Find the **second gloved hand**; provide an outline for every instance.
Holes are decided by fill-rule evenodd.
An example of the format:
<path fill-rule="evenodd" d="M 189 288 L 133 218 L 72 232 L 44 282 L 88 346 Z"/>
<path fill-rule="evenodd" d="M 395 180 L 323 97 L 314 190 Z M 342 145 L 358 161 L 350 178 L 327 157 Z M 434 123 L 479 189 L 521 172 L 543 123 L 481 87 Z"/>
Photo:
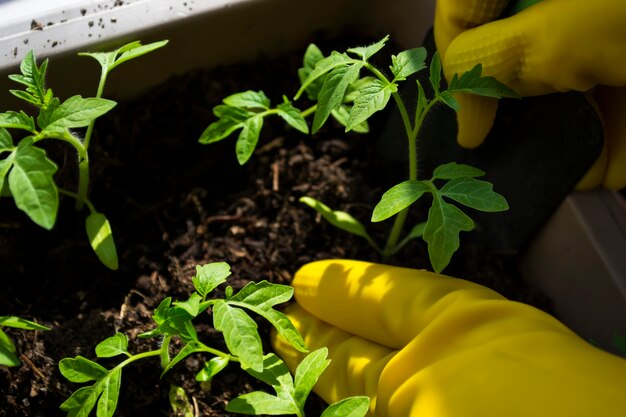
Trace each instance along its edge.
<path fill-rule="evenodd" d="M 601 184 L 609 188 L 617 189 L 626 186 L 626 118 L 619 116 L 626 111 L 626 55 L 626 3 L 622 0 L 544 0 L 506 19 L 495 20 L 503 11 L 509 2 L 505 0 L 438 0 L 435 21 L 435 39 L 441 54 L 445 73 L 449 80 L 454 73 L 461 73 L 481 62 L 483 66 L 483 73 L 494 77 L 525 97 L 572 90 L 586 92 L 597 86 L 620 87 L 602 90 L 596 97 L 604 124 L 606 149 L 587 179 L 587 188 Z M 462 108 L 457 116 L 459 125 L 458 141 L 463 147 L 476 147 L 481 143 L 491 128 L 497 107 L 497 101 L 482 97 L 459 95 L 458 100 Z"/>

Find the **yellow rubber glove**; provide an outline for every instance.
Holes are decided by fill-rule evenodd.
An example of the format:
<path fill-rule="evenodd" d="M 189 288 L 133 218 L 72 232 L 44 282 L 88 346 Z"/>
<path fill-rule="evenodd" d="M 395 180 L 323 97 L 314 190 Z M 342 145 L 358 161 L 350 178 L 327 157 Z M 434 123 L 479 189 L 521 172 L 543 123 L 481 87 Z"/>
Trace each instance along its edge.
<path fill-rule="evenodd" d="M 370 414 L 379 417 L 557 417 L 623 416 L 626 411 L 626 360 L 597 349 L 576 335 L 553 317 L 528 305 L 510 301 L 480 285 L 430 272 L 348 260 L 329 260 L 307 264 L 298 271 L 293 282 L 297 302 L 286 311 L 311 350 L 327 345 L 331 362 L 314 389 L 328 403 L 353 395 L 367 395 L 372 399 Z M 303 356 L 274 334 L 273 346 L 292 371 Z"/>
<path fill-rule="evenodd" d="M 626 186 L 626 122 L 623 116 L 626 112 L 626 42 L 626 0 L 544 0 L 509 18 L 493 21 L 505 10 L 508 0 L 437 0 L 435 18 L 435 40 L 441 55 L 445 74 L 448 79 L 455 73 L 463 72 L 481 62 L 485 75 L 493 76 L 523 96 L 531 96 L 572 90 L 586 92 L 599 85 L 619 88 L 605 89 L 596 97 L 605 129 L 605 150 L 582 184 L 581 189 L 602 185 L 615 190 Z M 497 107 L 497 100 L 476 96 L 458 95 L 461 109 L 457 116 L 459 128 L 458 141 L 464 147 L 472 148 L 480 145 L 492 126 Z"/>

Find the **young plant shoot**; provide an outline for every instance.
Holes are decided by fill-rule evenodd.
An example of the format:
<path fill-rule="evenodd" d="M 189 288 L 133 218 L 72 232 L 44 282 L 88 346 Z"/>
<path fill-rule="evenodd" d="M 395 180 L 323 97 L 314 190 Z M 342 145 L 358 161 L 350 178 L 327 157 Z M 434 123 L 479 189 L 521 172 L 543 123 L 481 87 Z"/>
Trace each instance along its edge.
<path fill-rule="evenodd" d="M 320 349 L 307 355 L 296 371 L 295 382 L 282 360 L 272 353 L 264 355 L 260 336 L 250 312 L 266 319 L 281 336 L 301 352 L 308 352 L 301 336 L 288 318 L 273 307 L 290 299 L 294 291 L 292 287 L 266 282 L 250 282 L 235 294 L 231 286 L 226 288 L 224 298 L 209 298 L 217 287 L 225 282 L 231 273 L 229 264 L 218 262 L 196 267 L 193 283 L 196 291 L 185 301 L 172 301 L 170 296 L 161 302 L 152 315 L 156 327 L 139 337 L 158 337 L 161 341 L 159 349 L 135 354 L 129 353 L 127 336 L 119 332 L 98 344 L 94 350 L 98 358 L 125 357 L 115 367 L 108 369 L 82 356 L 62 359 L 58 365 L 62 375 L 73 383 L 92 382 L 76 391 L 59 407 L 73 417 L 87 417 L 95 406 L 97 417 L 112 417 L 117 407 L 123 368 L 131 363 L 148 358 L 159 358 L 163 376 L 186 357 L 195 353 L 203 353 L 212 356 L 198 373 L 196 380 L 209 387 L 211 380 L 231 362 L 237 363 L 244 371 L 273 387 L 276 396 L 263 392 L 253 392 L 234 399 L 226 407 L 227 411 L 249 414 L 293 414 L 304 417 L 304 404 L 310 391 L 328 363 L 326 349 Z M 222 333 L 228 350 L 224 352 L 200 342 L 193 321 L 206 311 L 211 312 L 214 328 Z M 362 417 L 368 410 L 369 399 L 365 397 L 353 397 L 333 405 L 323 414 L 327 417 L 344 416 L 349 414 L 336 414 L 348 410 L 354 412 L 354 417 Z M 173 386 L 169 396 L 172 407 L 185 408 L 185 395 L 179 387 Z M 174 337 L 182 341 L 183 346 L 172 358 L 170 354 Z"/>
<path fill-rule="evenodd" d="M 476 178 L 485 174 L 480 169 L 452 162 L 437 167 L 429 180 L 418 178 L 418 149 L 416 141 L 425 118 L 434 105 L 442 103 L 458 111 L 459 105 L 453 94 L 466 93 L 498 98 L 507 97 L 518 98 L 516 93 L 492 77 L 481 76 L 481 64 L 460 75 L 455 73 L 446 90 L 441 87 L 441 63 L 437 52 L 431 59 L 429 80 L 435 95 L 431 98 L 427 97 L 422 84 L 417 80 L 418 101 L 409 106 L 398 93 L 399 84 L 412 75 L 426 68 L 426 50 L 422 47 L 406 50 L 392 57 L 389 76 L 369 62 L 370 58 L 380 51 L 388 40 L 387 36 L 377 43 L 364 47 L 349 48 L 344 53 L 335 51 L 325 57 L 317 46 L 311 44 L 306 51 L 302 67 L 297 71 L 302 85 L 294 97 L 295 102 L 305 93 L 316 104 L 300 112 L 287 98 L 276 108 L 271 108 L 269 100 L 263 92 L 246 91 L 224 98 L 224 104 L 214 107 L 214 113 L 219 119 L 207 127 L 199 141 L 203 143 L 212 143 L 223 139 L 241 129 L 236 145 L 238 161 L 242 164 L 248 160 L 257 144 L 264 117 L 273 114 L 278 114 L 292 127 L 304 133 L 309 131 L 305 118 L 313 113 L 311 132 L 316 133 L 331 116 L 345 127 L 345 131 L 368 132 L 368 118 L 385 108 L 391 99 L 396 103 L 402 119 L 408 143 L 409 176 L 408 180 L 389 188 L 374 209 L 371 221 L 377 222 L 396 217 L 385 245 L 381 247 L 371 238 L 362 223 L 347 213 L 333 210 L 321 202 L 309 197 L 302 197 L 300 201 L 316 210 L 322 217 L 336 227 L 364 238 L 386 259 L 398 252 L 411 239 L 422 238 L 426 241 L 431 265 L 436 272 L 441 272 L 448 264 L 453 254 L 459 248 L 459 232 L 472 230 L 475 226 L 472 219 L 451 201 L 476 210 L 494 212 L 508 210 L 508 205 L 504 197 L 494 191 L 491 183 Z M 432 200 L 426 221 L 418 224 L 405 233 L 404 226 L 410 206 L 425 194 L 431 194 Z M 415 113 L 412 118 L 407 109 L 415 106 Z"/>
<path fill-rule="evenodd" d="M 114 101 L 102 98 L 107 75 L 120 64 L 164 46 L 167 40 L 146 45 L 136 42 L 130 43 L 112 52 L 102 53 L 82 53 L 78 55 L 94 57 L 101 64 L 101 74 L 96 96 L 87 98 L 76 95 L 61 101 L 45 83 L 48 59 L 38 66 L 34 51 L 27 52 L 20 66 L 20 74 L 9 75 L 10 79 L 24 86 L 24 90 L 10 90 L 10 93 L 35 107 L 35 117 L 23 111 L 7 111 L 0 114 L 0 180 L 0 196 L 13 198 L 17 207 L 24 212 L 33 222 L 48 230 L 55 225 L 59 203 L 59 193 L 76 199 L 76 209 L 80 210 L 86 205 L 89 211 L 86 221 L 86 230 L 91 246 L 102 263 L 112 269 L 118 269 L 118 259 L 109 221 L 102 213 L 98 212 L 88 198 L 90 161 L 89 156 L 89 147 L 96 119 L 108 112 L 116 105 Z M 57 166 L 38 145 L 45 139 L 59 140 L 68 143 L 76 152 L 78 167 L 78 185 L 75 191 L 59 188 L 54 179 Z M 15 137 L 7 129 L 19 132 Z M 84 132 L 76 131 L 85 128 Z"/>
<path fill-rule="evenodd" d="M 21 363 L 16 353 L 16 347 L 11 338 L 1 329 L 4 327 L 8 327 L 36 331 L 48 331 L 50 329 L 37 323 L 14 316 L 0 316 L 0 366 L 19 366 Z"/>

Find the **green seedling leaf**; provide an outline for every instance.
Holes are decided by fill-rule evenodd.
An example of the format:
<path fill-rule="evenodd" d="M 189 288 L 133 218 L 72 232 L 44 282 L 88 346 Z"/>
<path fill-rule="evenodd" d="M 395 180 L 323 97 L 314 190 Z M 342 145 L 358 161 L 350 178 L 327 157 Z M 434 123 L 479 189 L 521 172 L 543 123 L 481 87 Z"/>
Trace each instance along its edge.
<path fill-rule="evenodd" d="M 422 114 L 425 109 L 427 105 L 427 98 L 424 90 L 419 80 L 416 80 L 416 85 L 417 83 L 418 89 L 417 106 L 416 113 L 418 116 Z"/>
<path fill-rule="evenodd" d="M 313 70 L 317 63 L 324 58 L 324 56 L 320 49 L 314 44 L 310 44 L 305 52 L 303 59 L 303 67 L 298 69 L 299 82 L 304 83 L 307 78 Z M 305 90 L 310 100 L 317 100 L 318 95 L 324 80 L 324 77 L 319 77 L 318 79 L 310 83 Z"/>
<path fill-rule="evenodd" d="M 243 128 L 243 123 L 234 121 L 226 118 L 222 118 L 210 124 L 202 133 L 198 141 L 203 144 L 208 144 L 220 141 L 226 138 L 239 129 Z"/>
<path fill-rule="evenodd" d="M 115 335 L 108 338 L 104 340 L 97 345 L 95 349 L 96 355 L 100 358 L 107 358 L 116 356 L 122 354 L 129 355 L 128 348 L 128 340 L 127 336 L 121 333 L 116 333 Z"/>
<path fill-rule="evenodd" d="M 174 384 L 170 384 L 169 396 L 169 401 L 173 411 L 176 416 L 187 417 L 194 417 L 193 408 L 183 388 Z"/>
<path fill-rule="evenodd" d="M 361 237 L 363 237 L 369 240 L 371 239 L 367 233 L 363 225 L 357 220 L 346 212 L 338 211 L 334 211 L 320 201 L 310 197 L 301 197 L 299 201 L 312 208 L 320 214 L 323 218 L 334 226 L 340 229 Z"/>
<path fill-rule="evenodd" d="M 237 93 L 227 97 L 222 100 L 227 105 L 240 108 L 254 109 L 269 110 L 270 106 L 270 101 L 269 99 L 262 90 L 257 92 L 249 90 L 248 91 Z"/>
<path fill-rule="evenodd" d="M 10 90 L 11 93 L 19 98 L 24 100 L 39 107 L 45 107 L 52 97 L 52 91 L 45 88 L 45 80 L 48 63 L 47 59 L 38 67 L 36 61 L 35 53 L 32 49 L 26 55 L 21 62 L 20 67 L 21 75 L 15 74 L 7 76 L 13 81 L 20 83 L 26 87 L 25 91 L 14 90 Z"/>
<path fill-rule="evenodd" d="M 242 368 L 249 368 L 261 372 L 263 368 L 263 361 L 262 346 L 256 323 L 241 309 L 229 306 L 226 302 L 219 300 L 215 305 L 213 310 L 214 322 L 214 328 L 223 333 L 226 344 L 231 353 L 239 357 Z"/>
<path fill-rule="evenodd" d="M 63 410 L 68 411 L 68 417 L 87 417 L 96 404 L 99 397 L 96 415 L 99 417 L 112 417 L 116 408 L 118 399 L 121 380 L 121 368 L 115 368 L 107 373 L 93 385 L 88 387 L 82 387 L 71 395 L 60 407 Z"/>
<path fill-rule="evenodd" d="M 215 376 L 227 366 L 229 361 L 226 357 L 217 356 L 204 363 L 203 367 L 200 372 L 196 375 L 196 381 L 201 382 L 211 382 L 212 378 Z"/>
<path fill-rule="evenodd" d="M 280 336 L 288 342 L 296 349 L 301 352 L 306 352 L 308 351 L 300 334 L 286 315 L 276 310 L 271 309 L 261 310 L 255 307 L 247 307 L 249 308 L 269 321 L 277 331 Z"/>
<path fill-rule="evenodd" d="M 196 267 L 196 274 L 192 279 L 192 280 L 197 292 L 204 298 L 219 285 L 225 282 L 227 277 L 231 275 L 230 266 L 224 262 L 215 262 Z"/>
<path fill-rule="evenodd" d="M 441 70 L 442 70 L 440 57 L 438 51 L 435 51 L 431 60 L 430 69 L 429 79 L 432 87 L 436 95 L 439 94 L 440 89 L 441 77 Z"/>
<path fill-rule="evenodd" d="M 0 346 L 4 347 L 9 351 L 13 353 L 16 352 L 16 348 L 13 342 L 9 336 L 0 328 Z"/>
<path fill-rule="evenodd" d="M 373 114 L 378 111 L 383 109 L 387 105 L 392 93 L 397 92 L 397 85 L 392 83 L 385 83 L 379 80 L 374 80 L 361 90 L 360 94 L 355 101 L 348 120 L 346 131 L 349 131 L 369 118 Z"/>
<path fill-rule="evenodd" d="M 361 90 L 370 84 L 376 81 L 377 79 L 373 77 L 369 76 L 365 76 L 358 79 L 349 85 L 346 90 L 343 100 L 344 103 L 350 103 L 355 101 L 357 97 L 361 94 Z"/>
<path fill-rule="evenodd" d="M 218 105 L 213 108 L 213 112 L 216 117 L 230 120 L 238 122 L 243 122 L 256 114 L 244 108 L 236 107 L 231 106 L 222 104 L 223 105 Z"/>
<path fill-rule="evenodd" d="M 37 118 L 37 123 L 40 129 L 44 129 L 50 124 L 51 118 L 54 112 L 60 105 L 60 101 L 58 98 L 54 97 L 50 102 L 47 107 L 41 108 L 39 114 Z"/>
<path fill-rule="evenodd" d="M 445 91 L 440 93 L 438 97 L 441 101 L 449 107 L 456 111 L 460 111 L 460 105 L 459 103 L 450 91 Z"/>
<path fill-rule="evenodd" d="M 276 396 L 271 395 L 263 392 L 255 392 L 243 395 L 232 400 L 227 406 L 226 410 L 247 414 L 255 414 L 259 413 L 272 415 L 289 414 L 294 414 L 303 415 L 295 401 L 293 380 L 285 363 L 274 354 L 271 353 L 263 357 L 263 370 L 260 372 L 247 368 L 247 372 L 257 379 L 271 385 L 276 393 Z"/>
<path fill-rule="evenodd" d="M 396 185 L 391 188 L 383 194 L 380 201 L 375 207 L 372 214 L 371 222 L 377 222 L 385 220 L 405 209 L 411 205 L 421 197 L 425 193 L 431 190 L 424 182 L 409 180 Z"/>
<path fill-rule="evenodd" d="M 188 343 L 194 341 L 198 341 L 197 334 L 191 321 L 192 317 L 185 309 L 175 306 L 171 308 L 171 298 L 167 297 L 159 306 L 153 317 L 153 318 L 158 325 L 156 329 L 140 334 L 139 337 L 151 337 L 159 335 L 178 335 L 184 342 Z"/>
<path fill-rule="evenodd" d="M 280 312 L 271 308 L 275 305 L 286 302 L 292 297 L 293 293 L 292 287 L 262 281 L 258 283 L 250 282 L 234 296 L 226 302 L 231 305 L 247 308 L 260 315 L 270 322 L 276 329 L 278 333 L 294 347 L 301 352 L 307 351 L 304 341 L 287 316 Z"/>
<path fill-rule="evenodd" d="M 198 343 L 194 342 L 188 342 L 178 353 L 167 365 L 162 372 L 161 377 L 162 377 L 171 369 L 177 364 L 191 354 L 197 352 L 202 351 Z"/>
<path fill-rule="evenodd" d="M 9 90 L 10 93 L 16 97 L 17 97 L 31 104 L 36 106 L 40 106 L 41 105 L 40 100 L 31 94 L 25 91 L 19 90 Z M 8 77 L 11 78 L 11 76 Z"/>
<path fill-rule="evenodd" d="M 5 159 L 0 161 L 0 198 L 5 195 L 1 192 L 9 188 L 5 180 L 10 169 L 12 167 L 15 153 L 13 152 Z"/>
<path fill-rule="evenodd" d="M 324 56 L 320 49 L 315 44 L 311 43 L 307 48 L 303 57 L 303 67 L 300 69 L 305 72 L 299 71 L 300 82 L 304 82 L 317 63 L 324 58 Z"/>
<path fill-rule="evenodd" d="M 34 119 L 26 114 L 22 111 L 19 112 L 9 111 L 4 113 L 0 113 L 0 128 L 13 128 L 25 130 L 35 133 Z"/>
<path fill-rule="evenodd" d="M 352 107 L 344 104 L 343 104 L 338 108 L 331 111 L 331 114 L 335 120 L 345 127 L 347 127 L 350 112 Z M 359 133 L 369 133 L 369 126 L 366 120 L 360 124 L 353 128 L 352 131 Z"/>
<path fill-rule="evenodd" d="M 13 316 L 0 316 L 0 327 L 9 327 L 22 329 L 26 330 L 41 331 L 46 331 L 50 330 L 50 328 L 28 320 L 21 318 Z"/>
<path fill-rule="evenodd" d="M 367 61 L 371 57 L 374 55 L 384 47 L 386 42 L 389 40 L 389 35 L 386 35 L 383 39 L 371 45 L 364 47 L 356 47 L 347 49 L 347 52 L 353 53 L 361 57 L 363 61 Z"/>
<path fill-rule="evenodd" d="M 102 213 L 92 212 L 86 219 L 86 231 L 91 246 L 101 262 L 107 267 L 113 270 L 117 270 L 119 265 L 115 243 L 113 239 L 112 230 L 109 221 Z"/>
<path fill-rule="evenodd" d="M 307 355 L 298 366 L 295 373 L 295 401 L 299 408 L 303 408 L 306 400 L 310 392 L 320 376 L 324 371 L 331 361 L 327 359 L 328 351 L 327 347 L 323 347 Z"/>
<path fill-rule="evenodd" d="M 508 210 L 509 206 L 505 198 L 501 195 L 493 191 L 493 185 L 488 182 L 479 180 L 472 178 L 456 178 L 445 184 L 440 190 L 440 194 L 466 206 L 474 209 L 486 212 L 496 212 Z"/>
<path fill-rule="evenodd" d="M 301 132 L 307 134 L 309 133 L 309 129 L 306 120 L 302 116 L 300 110 L 296 108 L 289 102 L 285 102 L 277 106 L 278 115 L 286 122 L 292 127 Z"/>
<path fill-rule="evenodd" d="M 287 400 L 293 401 L 294 395 L 294 388 L 293 381 L 289 369 L 281 359 L 273 353 L 269 353 L 263 357 L 263 369 L 261 373 L 251 369 L 246 371 L 255 378 L 272 386 L 278 397 Z"/>
<path fill-rule="evenodd" d="M 447 203 L 437 194 L 433 197 L 433 203 L 429 211 L 427 223 L 424 232 L 424 239 L 428 245 L 429 258 L 434 269 L 438 273 L 442 271 L 449 263 L 453 253 L 459 248 L 459 233 L 462 231 L 471 231 L 474 227 L 474 222 L 459 209 L 455 206 Z"/>
<path fill-rule="evenodd" d="M 102 391 L 101 392 L 102 387 L 97 384 L 91 386 L 83 387 L 74 392 L 65 402 L 60 405 L 60 409 L 68 412 L 68 417 L 88 417 Z"/>
<path fill-rule="evenodd" d="M 363 66 L 363 62 L 350 65 L 345 65 L 334 68 L 328 75 L 325 80 L 319 95 L 317 108 L 314 117 L 312 128 L 312 133 L 317 132 L 326 121 L 332 110 L 339 108 L 343 101 L 344 95 L 349 84 L 355 81 L 359 77 L 359 72 Z"/>
<path fill-rule="evenodd" d="M 470 178 L 484 176 L 485 172 L 477 168 L 467 165 L 463 164 L 459 164 L 455 162 L 444 164 L 439 166 L 434 170 L 432 180 L 439 179 L 449 180 L 453 179 L 462 178 Z"/>
<path fill-rule="evenodd" d="M 139 41 L 132 42 L 120 48 L 116 51 L 121 54 L 109 68 L 109 72 L 114 68 L 118 66 L 123 63 L 141 56 L 151 52 L 164 46 L 168 43 L 168 39 L 156 42 L 145 45 L 141 45 Z"/>
<path fill-rule="evenodd" d="M 111 52 L 81 52 L 77 54 L 80 56 L 86 56 L 91 57 L 97 60 L 105 73 L 109 73 L 114 68 L 127 61 L 148 53 L 163 46 L 169 42 L 165 40 L 142 46 L 140 41 L 133 41 Z"/>
<path fill-rule="evenodd" d="M 12 168 L 8 176 L 9 187 L 18 208 L 23 211 L 38 225 L 49 230 L 54 226 L 58 209 L 59 202 L 57 189 L 52 177 L 57 168 L 55 164 L 47 158 L 45 153 L 42 149 L 32 146 L 32 141 L 22 140 L 15 151 Z"/>
<path fill-rule="evenodd" d="M 122 368 L 115 368 L 109 372 L 106 378 L 98 382 L 98 387 L 102 392 L 97 407 L 97 417 L 112 417 L 116 408 L 118 400 L 121 382 Z"/>
<path fill-rule="evenodd" d="M 392 54 L 392 66 L 390 66 L 395 81 L 400 81 L 404 80 L 411 75 L 422 70 L 422 69 L 426 68 L 425 61 L 427 54 L 425 47 L 418 47 L 401 52 L 396 56 Z"/>
<path fill-rule="evenodd" d="M 477 95 L 495 98 L 500 98 L 504 97 L 513 98 L 519 98 L 519 95 L 514 91 L 494 78 L 487 76 L 481 76 L 482 70 L 482 65 L 478 64 L 460 76 L 455 73 L 449 85 L 448 92 L 460 92 L 469 93 Z"/>
<path fill-rule="evenodd" d="M 337 67 L 355 63 L 355 60 L 344 53 L 339 53 L 333 51 L 330 56 L 322 59 L 317 62 L 313 70 L 309 74 L 296 94 L 293 100 L 297 100 L 308 87 L 309 85 L 322 76 L 328 73 Z"/>
<path fill-rule="evenodd" d="M 187 301 L 180 301 L 172 303 L 176 306 L 184 310 L 191 315 L 192 318 L 197 316 L 200 312 L 200 302 L 202 301 L 202 297 L 197 293 L 193 293 Z"/>
<path fill-rule="evenodd" d="M 117 55 L 118 51 L 112 51 L 110 52 L 80 52 L 76 55 L 80 56 L 84 56 L 91 57 L 98 61 L 104 72 L 108 72 L 110 68 L 113 64 Z"/>
<path fill-rule="evenodd" d="M 259 391 L 255 391 L 247 394 L 242 395 L 230 401 L 226 407 L 226 411 L 250 415 L 284 415 L 297 414 L 297 409 L 293 402 L 288 400 L 282 399 L 267 393 Z"/>
<path fill-rule="evenodd" d="M 70 128 L 76 128 L 88 126 L 90 122 L 111 110 L 117 104 L 114 101 L 100 98 L 82 98 L 79 94 L 71 97 L 58 106 L 52 113 L 49 118 L 48 123 L 42 134 L 60 132 Z"/>
<path fill-rule="evenodd" d="M 236 152 L 238 161 L 240 165 L 244 165 L 252 155 L 256 147 L 263 124 L 263 116 L 255 116 L 245 121 L 241 132 L 236 143 Z"/>
<path fill-rule="evenodd" d="M 263 357 L 263 372 L 257 372 L 251 369 L 247 371 L 257 379 L 271 385 L 279 398 L 288 399 L 292 399 L 294 396 L 294 392 L 293 379 L 289 370 L 283 361 L 273 353 L 269 353 Z"/>
<path fill-rule="evenodd" d="M 357 396 L 353 397 L 349 397 L 331 405 L 322 413 L 321 417 L 364 417 L 367 413 L 369 409 L 369 405 L 370 401 L 369 397 L 363 396 Z"/>
<path fill-rule="evenodd" d="M 227 302 L 238 302 L 247 306 L 256 307 L 261 310 L 265 309 L 269 309 L 278 304 L 284 303 L 290 300 L 293 295 L 294 290 L 291 286 L 270 283 L 266 280 L 259 282 L 250 282 L 235 295 L 230 298 Z"/>
<path fill-rule="evenodd" d="M 0 316 L 0 365 L 9 366 L 19 366 L 21 363 L 16 354 L 16 347 L 11 339 L 2 329 L 2 327 L 9 327 L 30 330 L 38 330 L 45 331 L 50 329 L 37 323 L 13 316 Z"/>
<path fill-rule="evenodd" d="M 168 298 L 163 299 L 159 305 L 154 311 L 152 317 L 157 325 L 163 324 L 166 320 L 167 314 L 171 307 L 172 299 L 171 297 L 166 297 Z"/>
<path fill-rule="evenodd" d="M 0 128 L 0 152 L 4 151 L 5 150 L 12 150 L 14 146 L 13 143 L 12 138 L 9 132 L 4 128 Z"/>
<path fill-rule="evenodd" d="M 5 332 L 0 329 L 0 366 L 18 366 L 22 363 L 15 354 L 16 348 L 13 342 Z"/>
<path fill-rule="evenodd" d="M 244 127 L 244 122 L 256 114 L 243 108 L 235 107 L 227 105 L 218 105 L 213 108 L 213 112 L 219 119 L 208 126 L 203 132 L 200 137 L 199 142 L 205 144 L 213 143 L 222 140 L 226 138 L 236 131 Z"/>
<path fill-rule="evenodd" d="M 74 358 L 64 358 L 59 363 L 59 369 L 62 375 L 71 382 L 79 383 L 102 379 L 106 376 L 108 371 L 100 365 L 92 361 L 81 356 L 77 356 Z"/>
<path fill-rule="evenodd" d="M 173 307 L 167 311 L 164 323 L 160 326 L 167 334 L 174 335 L 178 335 L 184 342 L 188 343 L 193 341 L 197 342 L 198 340 L 197 334 L 193 325 L 191 322 L 192 316 L 185 310 L 179 307 Z"/>

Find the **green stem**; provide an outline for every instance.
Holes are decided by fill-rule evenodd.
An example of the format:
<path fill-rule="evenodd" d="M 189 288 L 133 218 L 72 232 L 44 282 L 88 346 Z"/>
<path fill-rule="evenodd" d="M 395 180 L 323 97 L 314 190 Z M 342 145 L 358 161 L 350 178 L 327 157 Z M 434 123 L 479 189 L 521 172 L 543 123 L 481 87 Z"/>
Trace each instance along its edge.
<path fill-rule="evenodd" d="M 138 360 L 140 360 L 148 357 L 157 356 L 161 355 L 161 349 L 157 350 L 140 353 L 135 355 L 133 355 L 123 361 L 113 368 L 113 369 L 117 369 L 122 368 L 127 365 Z"/>
<path fill-rule="evenodd" d="M 163 370 L 167 367 L 170 362 L 169 350 L 169 346 L 172 336 L 170 335 L 165 335 L 162 342 L 160 351 L 161 367 Z"/>
<path fill-rule="evenodd" d="M 88 125 L 83 143 L 84 153 L 83 155 L 78 154 L 79 173 L 78 186 L 77 191 L 78 197 L 76 201 L 75 209 L 80 211 L 83 207 L 87 198 L 89 182 L 89 163 L 88 150 L 92 135 L 95 123 L 95 118 Z M 108 68 L 103 66 L 96 96 L 97 98 L 101 98 L 108 73 Z"/>
<path fill-rule="evenodd" d="M 316 111 L 317 107 L 317 104 L 316 104 L 302 111 L 301 114 L 302 117 L 305 118 L 312 114 Z"/>
<path fill-rule="evenodd" d="M 207 346 L 201 342 L 196 342 L 198 343 L 200 348 L 199 351 L 207 352 L 208 353 L 225 358 L 229 361 L 238 362 L 240 362 L 239 358 L 230 354 L 221 351 Z"/>
<path fill-rule="evenodd" d="M 75 136 L 71 134 L 67 129 L 62 132 L 49 132 L 44 135 L 43 132 L 39 132 L 33 139 L 33 143 L 49 138 L 62 140 L 68 143 L 74 147 L 77 153 L 77 157 L 79 162 L 79 184 L 77 193 L 71 193 L 65 190 L 58 190 L 61 192 L 71 196 L 76 199 L 75 207 L 81 210 L 86 203 L 89 207 L 90 211 L 94 211 L 92 206 L 87 197 L 87 188 L 89 177 L 89 172 L 88 153 L 85 144 L 87 142 L 82 142 Z"/>
<path fill-rule="evenodd" d="M 408 140 L 409 150 L 409 180 L 417 180 L 417 161 L 416 138 L 419 131 L 419 127 L 413 128 L 405 105 L 399 94 L 396 92 L 392 94 L 400 113 Z M 382 253 L 383 259 L 386 260 L 393 254 L 405 223 L 408 212 L 408 208 L 403 210 L 396 215 L 392 229 L 388 238 L 384 249 Z M 365 63 L 365 67 L 384 83 L 391 84 L 387 77 L 375 67 L 369 63 Z M 421 125 L 422 118 L 417 122 Z"/>
<path fill-rule="evenodd" d="M 416 181 L 418 177 L 417 139 L 426 115 L 438 100 L 438 97 L 428 102 L 421 113 L 416 117 L 415 126 L 412 127 L 405 105 L 398 93 L 393 93 L 392 95 L 399 109 L 405 129 L 408 141 L 409 149 L 409 180 Z M 396 252 L 399 239 L 407 217 L 410 206 L 396 214 L 392 228 L 383 252 L 383 259 L 386 260 Z"/>
<path fill-rule="evenodd" d="M 79 156 L 83 155 L 86 151 L 82 142 L 75 136 L 70 133 L 66 130 L 60 132 L 38 132 L 33 138 L 33 143 L 36 143 L 42 140 L 47 139 L 56 139 L 61 140 L 67 142 L 74 147 L 77 152 Z"/>
<path fill-rule="evenodd" d="M 96 95 L 96 98 L 101 98 L 104 90 L 104 88 L 108 74 L 108 68 L 104 67 L 103 66 Z M 95 122 L 95 118 L 89 124 L 85 135 L 84 144 L 85 149 L 88 149 L 90 142 Z"/>
<path fill-rule="evenodd" d="M 79 199 L 78 194 L 62 188 L 58 188 L 59 193 L 66 195 L 75 199 Z M 89 199 L 85 199 L 84 202 L 87 206 L 91 214 L 97 212 L 94 205 L 91 203 Z"/>
<path fill-rule="evenodd" d="M 89 162 L 88 153 L 85 151 L 84 155 L 78 157 L 79 179 L 77 190 L 77 196 L 75 206 L 76 211 L 81 211 L 87 199 L 87 194 L 89 182 Z"/>

